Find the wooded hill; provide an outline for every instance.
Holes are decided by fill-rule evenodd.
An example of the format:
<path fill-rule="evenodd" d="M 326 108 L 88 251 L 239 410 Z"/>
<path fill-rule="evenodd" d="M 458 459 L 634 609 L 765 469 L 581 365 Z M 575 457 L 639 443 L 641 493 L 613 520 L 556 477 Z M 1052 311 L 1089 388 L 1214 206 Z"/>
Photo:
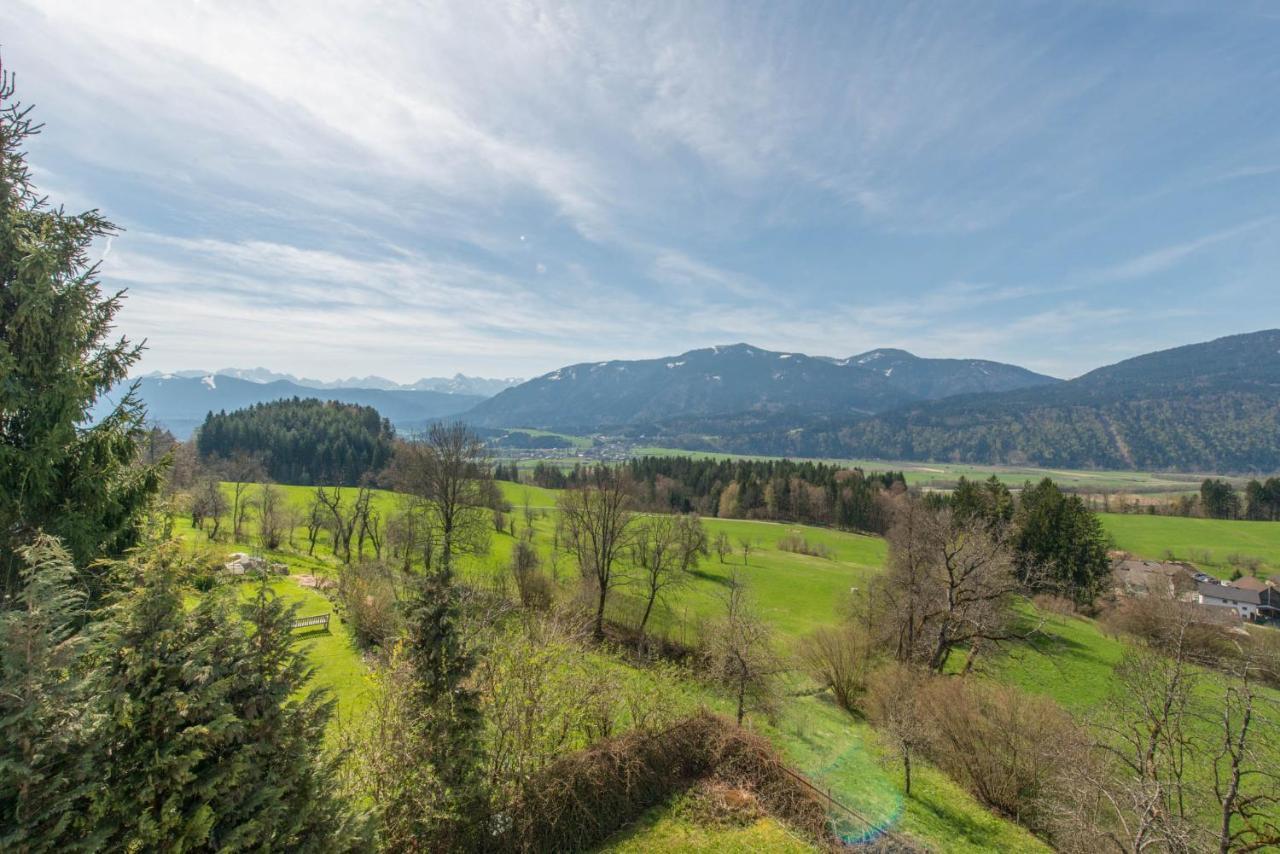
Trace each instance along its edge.
<path fill-rule="evenodd" d="M 258 404 L 233 412 L 210 413 L 197 434 L 196 443 L 199 456 L 206 461 L 246 454 L 259 460 L 270 478 L 278 482 L 301 485 L 332 484 L 357 485 L 363 476 L 380 471 L 391 458 L 394 431 L 390 423 L 371 407 L 310 399 L 291 399 Z"/>

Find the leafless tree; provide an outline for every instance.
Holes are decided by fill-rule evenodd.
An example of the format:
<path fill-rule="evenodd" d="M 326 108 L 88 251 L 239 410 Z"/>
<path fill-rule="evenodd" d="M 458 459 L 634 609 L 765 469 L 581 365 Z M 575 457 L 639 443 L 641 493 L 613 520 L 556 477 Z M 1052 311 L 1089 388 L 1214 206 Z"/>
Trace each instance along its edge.
<path fill-rule="evenodd" d="M 904 776 L 904 791 L 907 796 L 911 795 L 913 757 L 929 743 L 927 710 L 923 701 L 923 688 L 929 676 L 911 664 L 892 662 L 873 673 L 869 684 L 867 703 L 869 717 L 892 744 L 902 761 Z"/>
<path fill-rule="evenodd" d="M 705 640 L 705 654 L 710 673 L 715 679 L 728 687 L 735 697 L 737 722 L 741 725 L 747 712 L 752 708 L 772 712 L 777 700 L 777 677 L 787 669 L 774 649 L 771 629 L 756 613 L 749 598 L 745 583 L 735 575 L 730 578 L 728 588 L 724 595 L 722 616 L 710 625 Z"/>
<path fill-rule="evenodd" d="M 745 536 L 739 538 L 739 546 L 743 554 L 744 560 L 744 565 L 749 565 L 749 555 L 756 547 L 754 540 L 749 537 Z"/>
<path fill-rule="evenodd" d="M 714 540 L 714 548 L 721 564 L 725 563 L 726 559 L 733 551 L 732 544 L 727 533 L 723 531 L 719 531 Z"/>
<path fill-rule="evenodd" d="M 953 650 L 966 645 L 971 653 L 966 671 L 984 645 L 1027 637 L 1032 632 L 1017 625 L 1012 608 L 1019 585 L 1013 572 L 1009 548 L 980 522 L 956 519 L 949 511 L 930 509 L 914 498 L 905 503 L 889 535 L 889 569 L 878 581 L 876 596 L 884 603 L 882 633 L 900 661 L 920 663 L 937 672 L 943 671 Z"/>
<path fill-rule="evenodd" d="M 1227 667 L 1227 674 L 1214 714 L 1207 716 L 1215 726 L 1217 743 L 1213 753 L 1213 792 L 1220 819 L 1217 831 L 1217 846 L 1220 853 L 1270 850 L 1280 847 L 1280 821 L 1276 817 L 1280 799 L 1280 774 L 1265 746 L 1275 744 L 1280 734 L 1276 730 L 1277 708 L 1272 694 L 1258 690 L 1258 679 L 1272 677 L 1278 663 L 1262 647 L 1242 644 L 1239 654 Z"/>
<path fill-rule="evenodd" d="M 328 519 L 333 554 L 348 564 L 351 559 L 351 551 L 350 544 L 353 532 L 354 517 L 349 518 L 344 508 L 344 496 L 341 487 L 317 486 L 313 494 L 314 500 L 318 506 L 322 507 Z"/>
<path fill-rule="evenodd" d="M 1194 828 L 1188 819 L 1186 773 L 1188 759 L 1196 752 L 1191 726 L 1193 698 L 1199 674 L 1190 658 L 1185 640 L 1193 618 L 1189 615 L 1171 630 L 1175 632 L 1159 649 L 1147 645 L 1130 651 L 1116 668 L 1117 691 L 1096 724 L 1102 736 L 1097 745 L 1109 762 L 1109 772 L 1093 781 L 1096 794 L 1106 808 L 1107 837 L 1118 851 L 1139 852 L 1152 848 L 1176 851 L 1193 850 Z"/>
<path fill-rule="evenodd" d="M 257 503 L 259 518 L 259 541 L 263 549 L 271 551 L 280 548 L 284 535 L 285 519 L 284 498 L 279 488 L 271 483 L 263 483 L 260 488 Z"/>
<path fill-rule="evenodd" d="M 320 532 L 324 527 L 329 515 L 328 504 L 317 494 L 313 494 L 311 503 L 303 520 L 307 531 L 308 547 L 308 555 L 313 557 Z"/>
<path fill-rule="evenodd" d="M 488 545 L 488 516 L 494 501 L 488 456 L 483 442 L 471 428 L 459 422 L 451 424 L 433 424 L 426 435 L 400 444 L 393 464 L 394 478 L 401 491 L 421 498 L 428 511 L 429 524 L 439 536 L 440 552 L 437 570 L 447 578 L 452 575 L 455 558 L 459 555 L 483 551 Z"/>
<path fill-rule="evenodd" d="M 626 470 L 601 466 L 594 470 L 585 484 L 565 491 L 559 500 L 560 514 L 564 524 L 569 547 L 575 555 L 583 579 L 596 599 L 593 633 L 597 640 L 603 639 L 605 609 L 609 592 L 623 579 L 619 559 L 629 544 L 634 517 L 631 511 L 631 483 Z"/>
<path fill-rule="evenodd" d="M 687 579 L 680 565 L 681 554 L 678 517 L 671 515 L 663 514 L 642 517 L 637 522 L 632 540 L 632 558 L 639 571 L 636 580 L 645 602 L 638 630 L 642 639 L 654 606 L 669 590 L 679 586 Z"/>
<path fill-rule="evenodd" d="M 200 483 L 192 501 L 192 524 L 205 531 L 209 540 L 216 540 L 219 533 L 222 517 L 228 512 L 229 504 L 216 477 L 208 477 Z"/>
<path fill-rule="evenodd" d="M 266 474 L 260 461 L 249 453 L 242 451 L 238 451 L 229 458 L 221 462 L 218 466 L 224 478 L 232 484 L 232 496 L 231 509 L 233 536 L 238 542 L 244 537 L 244 523 L 250 508 L 249 491 L 253 485 L 266 479 Z"/>

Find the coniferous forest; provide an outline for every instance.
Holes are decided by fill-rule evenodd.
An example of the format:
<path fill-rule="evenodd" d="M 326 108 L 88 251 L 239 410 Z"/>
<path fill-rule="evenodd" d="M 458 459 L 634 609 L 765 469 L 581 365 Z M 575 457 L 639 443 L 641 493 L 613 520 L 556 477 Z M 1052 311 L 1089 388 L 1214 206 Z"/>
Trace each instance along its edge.
<path fill-rule="evenodd" d="M 301 485 L 357 485 L 363 477 L 381 471 L 391 458 L 394 431 L 391 424 L 372 407 L 309 399 L 295 398 L 256 405 L 231 412 L 210 413 L 198 433 L 196 442 L 200 457 L 207 461 L 242 453 L 258 458 L 269 478 L 281 483 Z"/>

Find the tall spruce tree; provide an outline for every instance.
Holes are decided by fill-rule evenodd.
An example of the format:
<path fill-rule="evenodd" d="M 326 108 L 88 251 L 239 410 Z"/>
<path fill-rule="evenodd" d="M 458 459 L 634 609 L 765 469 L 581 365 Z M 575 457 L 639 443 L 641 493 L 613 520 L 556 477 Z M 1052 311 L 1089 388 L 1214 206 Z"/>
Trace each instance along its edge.
<path fill-rule="evenodd" d="M 1029 589 L 1068 596 L 1078 605 L 1090 605 L 1104 588 L 1111 571 L 1109 552 L 1111 541 L 1100 520 L 1077 495 L 1066 495 L 1047 477 L 1033 487 L 1029 482 L 1022 491 L 1015 517 L 1016 532 L 1014 536 L 1015 564 L 1020 577 Z"/>
<path fill-rule="evenodd" d="M 477 693 L 467 684 L 477 662 L 461 633 L 462 609 L 458 591 L 446 567 L 421 577 L 407 607 L 407 634 L 404 651 L 412 672 L 413 746 L 438 785 L 438 815 L 423 817 L 420 842 L 430 842 L 429 848 L 466 849 L 477 845 L 487 811 L 481 770 L 483 718 Z"/>
<path fill-rule="evenodd" d="M 333 706 L 320 691 L 300 695 L 311 673 L 301 652 L 291 643 L 290 628 L 296 607 L 287 607 L 263 584 L 253 602 L 236 609 L 230 591 L 217 589 L 202 596 L 192 609 L 185 608 L 176 550 L 161 547 L 135 566 L 141 585 L 113 607 L 99 650 L 100 693 L 108 702 L 93 758 L 97 786 L 86 816 L 87 825 L 103 836 L 103 846 L 113 850 L 176 849 L 342 851 L 360 847 L 361 827 L 335 793 L 337 776 L 331 760 L 323 758 L 324 731 Z"/>
<path fill-rule="evenodd" d="M 13 77 L 0 68 L 0 610 L 16 606 L 22 562 L 20 551 L 40 530 L 60 537 L 80 569 L 104 554 L 119 554 L 136 540 L 138 514 L 160 486 L 159 468 L 134 466 L 144 413 L 132 390 L 121 395 L 116 406 L 96 426 L 86 427 L 90 408 L 104 394 L 124 380 L 141 349 L 124 338 L 110 339 L 123 294 L 104 295 L 89 253 L 95 241 L 114 235 L 116 228 L 96 210 L 74 215 L 48 205 L 32 184 L 23 145 L 37 131 L 28 108 L 13 100 Z"/>
<path fill-rule="evenodd" d="M 93 742 L 94 714 L 86 714 L 91 696 L 81 663 L 89 639 L 77 629 L 84 617 L 85 596 L 73 584 L 75 571 L 68 554 L 53 538 L 43 536 L 23 550 L 22 585 L 15 608 L 0 613 L 0 761 L 0 850 L 18 852 L 67 851 L 93 847 L 94 839 L 75 823 L 91 789 L 91 769 L 86 748 Z"/>

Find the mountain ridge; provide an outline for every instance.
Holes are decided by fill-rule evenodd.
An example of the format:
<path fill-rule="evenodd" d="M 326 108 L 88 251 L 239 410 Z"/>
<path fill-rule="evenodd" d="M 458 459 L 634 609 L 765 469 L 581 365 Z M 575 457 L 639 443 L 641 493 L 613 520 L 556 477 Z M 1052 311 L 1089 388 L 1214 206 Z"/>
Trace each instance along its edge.
<path fill-rule="evenodd" d="M 608 431 L 679 418 L 705 418 L 749 412 L 774 413 L 790 409 L 818 414 L 870 415 L 950 389 L 999 389 L 1060 382 L 1017 366 L 975 359 L 927 359 L 902 351 L 868 351 L 868 360 L 888 367 L 870 369 L 853 357 L 841 359 L 765 349 L 742 343 L 694 349 L 674 356 L 637 360 L 613 360 L 564 366 L 499 393 L 470 411 L 467 418 L 485 426 L 526 427 L 572 432 Z"/>

